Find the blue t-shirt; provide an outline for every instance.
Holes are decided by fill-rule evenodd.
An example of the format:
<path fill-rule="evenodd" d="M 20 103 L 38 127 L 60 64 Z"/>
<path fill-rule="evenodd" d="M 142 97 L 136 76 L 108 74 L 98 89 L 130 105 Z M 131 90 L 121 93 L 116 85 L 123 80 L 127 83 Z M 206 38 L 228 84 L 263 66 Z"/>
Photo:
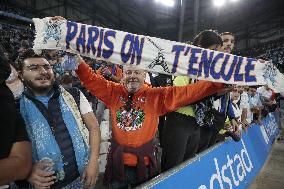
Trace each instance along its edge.
<path fill-rule="evenodd" d="M 52 96 L 36 96 L 35 99 L 39 100 L 41 102 L 47 107 L 48 107 L 48 103 L 51 97 Z"/>

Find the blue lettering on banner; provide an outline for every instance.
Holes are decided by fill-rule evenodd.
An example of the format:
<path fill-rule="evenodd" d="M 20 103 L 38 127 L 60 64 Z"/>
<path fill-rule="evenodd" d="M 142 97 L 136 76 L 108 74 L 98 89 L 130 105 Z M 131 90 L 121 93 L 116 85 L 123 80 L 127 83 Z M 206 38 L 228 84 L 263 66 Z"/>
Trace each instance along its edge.
<path fill-rule="evenodd" d="M 67 24 L 67 28 L 66 43 L 66 49 L 69 49 L 70 45 L 70 43 L 75 37 L 77 33 L 78 26 L 77 23 L 68 21 Z"/>
<path fill-rule="evenodd" d="M 114 47 L 114 43 L 108 38 L 112 38 L 115 39 L 116 33 L 115 31 L 111 30 L 105 32 L 104 42 L 105 46 L 109 48 L 108 50 L 104 49 L 103 52 L 102 56 L 106 59 L 110 57 L 113 53 Z"/>
<path fill-rule="evenodd" d="M 210 54 L 209 59 L 208 56 L 208 52 L 207 50 L 203 50 L 202 52 L 201 61 L 199 65 L 199 71 L 198 75 L 201 75 L 202 73 L 202 68 L 203 66 L 204 74 L 205 78 L 208 78 L 209 76 L 209 72 L 213 56 L 214 52 L 215 51 L 211 51 Z"/>
<path fill-rule="evenodd" d="M 82 52 L 85 53 L 85 43 L 86 39 L 85 41 L 86 36 L 86 32 L 85 31 L 86 25 L 81 25 L 81 28 L 80 33 L 76 41 L 76 43 L 77 51 L 80 52 L 80 45 L 82 48 Z"/>
<path fill-rule="evenodd" d="M 213 60 L 210 68 L 210 72 L 211 76 L 215 79 L 219 79 L 221 75 L 219 71 L 218 74 L 216 71 L 215 73 L 215 68 L 216 64 L 218 61 L 218 60 L 223 58 L 224 57 L 224 53 L 220 53 L 216 55 Z"/>
<path fill-rule="evenodd" d="M 92 26 L 82 25 L 79 29 L 77 23 L 73 22 L 67 22 L 66 49 L 70 48 L 70 42 L 78 35 L 76 39 L 76 48 L 77 52 L 82 53 L 91 53 L 93 56 L 100 57 L 102 56 L 104 59 L 108 59 L 113 54 L 114 48 L 114 41 L 113 41 L 116 37 L 116 32 L 115 30 L 111 30 L 99 29 L 98 27 Z M 139 49 L 138 51 L 137 49 L 137 54 L 141 55 Z M 96 46 L 96 42 L 98 43 Z"/>
<path fill-rule="evenodd" d="M 234 77 L 234 81 L 243 81 L 243 74 L 238 73 L 240 72 L 240 70 L 241 66 L 243 62 L 244 57 L 243 59 L 243 57 L 239 57 L 239 60 L 237 64 Z"/>
<path fill-rule="evenodd" d="M 97 57 L 101 57 L 102 47 L 104 36 L 104 29 L 101 29 L 100 32 L 99 44 L 97 50 Z"/>
<path fill-rule="evenodd" d="M 243 63 L 244 57 L 233 56 L 233 60 L 230 65 L 229 62 L 231 56 L 230 54 L 218 53 L 213 59 L 214 51 L 209 51 L 205 49 L 196 48 L 192 47 L 188 47 L 185 49 L 186 46 L 182 45 L 173 45 L 171 52 L 175 53 L 175 56 L 171 72 L 172 74 L 176 73 L 181 53 L 184 52 L 184 56 L 187 56 L 190 50 L 189 64 L 187 74 L 191 76 L 196 76 L 201 77 L 204 72 L 204 77 L 207 78 L 211 75 L 215 79 L 219 79 L 221 78 L 225 81 L 230 81 L 233 77 L 234 81 L 241 81 L 245 80 L 247 82 L 256 82 L 256 77 L 250 74 L 250 72 L 253 72 L 255 67 L 252 63 L 256 60 L 254 59 L 247 58 L 247 63 L 245 67 L 245 77 L 244 79 L 244 74 L 240 74 L 240 70 Z M 124 53 L 126 41 L 130 39 L 125 38 L 121 52 L 125 54 L 123 56 L 123 61 L 126 62 L 129 60 L 131 50 L 128 51 L 128 53 Z M 221 66 L 220 71 L 216 72 L 216 65 Z M 220 59 L 224 59 L 222 64 L 218 63 Z M 196 68 L 193 66 L 199 62 Z M 210 55 L 208 58 L 208 54 Z"/>
<path fill-rule="evenodd" d="M 90 50 L 92 50 L 92 53 L 94 56 L 96 52 L 95 43 L 99 36 L 99 31 L 97 27 L 92 27 L 94 26 L 88 28 L 88 37 L 89 35 L 88 39 L 87 48 L 87 53 L 90 53 Z"/>
<path fill-rule="evenodd" d="M 253 180 L 263 166 L 270 151 L 272 143 L 279 131 L 273 115 L 270 115 L 262 120 L 263 126 L 258 125 L 250 127 L 247 133 L 243 133 L 241 141 L 237 142 L 230 140 L 218 145 L 214 148 L 201 156 L 196 158 L 191 162 L 185 163 L 184 167 L 176 171 L 176 170 L 164 178 L 160 177 L 157 179 L 153 179 L 151 187 L 146 188 L 163 189 L 182 189 L 185 187 L 195 189 L 245 189 Z M 261 131 L 260 127 L 264 127 L 269 137 L 269 143 L 266 143 Z"/>
<path fill-rule="evenodd" d="M 139 65 L 142 57 L 142 53 L 144 45 L 145 38 L 143 37 L 141 38 L 141 42 L 138 35 L 137 37 L 136 35 L 135 39 L 132 53 L 131 62 L 131 64 L 133 64 L 136 58 L 136 65 Z"/>
<path fill-rule="evenodd" d="M 121 48 L 121 58 L 122 62 L 127 63 L 130 58 L 134 43 L 134 36 L 131 34 L 126 34 L 123 41 Z M 128 43 L 129 43 L 129 47 L 130 48 L 126 49 Z"/>
<path fill-rule="evenodd" d="M 48 27 L 56 27 L 49 31 L 54 32 L 47 35 L 45 29 L 40 27 L 37 23 L 47 24 L 48 18 L 43 19 L 35 19 L 36 28 L 39 33 L 43 33 L 45 37 L 53 37 L 57 42 L 56 47 L 52 47 L 53 43 L 47 44 L 47 41 L 40 39 L 35 39 L 35 42 L 34 49 L 51 48 L 62 49 L 74 53 L 78 52 L 85 56 L 101 59 L 106 59 L 116 64 L 133 64 L 138 65 L 142 64 L 141 62 L 145 61 L 145 64 L 152 62 L 151 66 L 160 66 L 153 71 L 160 72 L 167 72 L 167 74 L 180 75 L 187 75 L 194 78 L 227 83 L 243 84 L 246 83 L 249 85 L 256 84 L 261 84 L 264 82 L 268 82 L 260 72 L 264 69 L 260 66 L 256 65 L 257 59 L 238 57 L 207 49 L 204 49 L 187 44 L 171 42 L 163 39 L 155 39 L 159 43 L 165 47 L 161 47 L 156 44 L 148 37 L 146 39 L 150 41 L 155 48 L 153 50 L 158 53 L 154 58 L 154 54 L 149 52 L 152 49 L 147 44 L 147 57 L 142 58 L 145 42 L 145 37 L 143 36 L 87 25 L 69 21 L 64 21 Z M 65 39 L 59 40 L 66 35 L 66 50 L 62 45 Z M 141 69 L 149 69 L 150 65 L 140 65 Z M 281 85 L 275 85 L 276 90 L 281 91 Z M 117 49 L 115 57 L 111 58 L 115 50 Z M 122 59 L 117 61 L 117 58 Z M 282 76 L 278 74 L 279 78 Z M 171 53 L 169 48 L 171 48 Z"/>
<path fill-rule="evenodd" d="M 176 71 L 178 65 L 180 54 L 183 50 L 184 51 L 185 46 L 183 45 L 173 45 L 172 50 L 172 52 L 175 52 L 175 56 L 172 69 L 172 70 L 173 75 Z"/>
<path fill-rule="evenodd" d="M 225 81 L 229 81 L 231 79 L 233 72 L 235 68 L 236 62 L 237 64 L 238 57 L 236 56 L 235 55 L 233 61 L 231 65 L 230 66 L 229 64 L 230 68 L 227 74 L 226 75 L 225 71 L 228 65 L 228 61 L 230 57 L 230 56 L 231 55 L 227 54 L 221 68 L 221 75 L 222 77 Z"/>
<path fill-rule="evenodd" d="M 140 40 L 139 36 L 135 36 L 131 34 L 126 34 L 123 41 L 121 48 L 121 58 L 122 62 L 127 63 L 131 57 L 131 64 L 134 64 L 136 60 L 136 65 L 139 65 L 141 61 L 144 44 L 145 39 L 143 36 Z M 127 44 L 129 44 L 128 46 L 128 50 L 127 48 Z"/>
<path fill-rule="evenodd" d="M 197 63 L 198 59 L 198 55 L 197 54 L 201 53 L 201 49 L 199 48 L 191 48 L 191 55 L 189 60 L 188 73 L 190 75 L 197 75 L 198 69 L 193 68 L 193 65 Z"/>
<path fill-rule="evenodd" d="M 251 58 L 247 58 L 248 63 L 247 64 L 245 67 L 245 73 L 246 71 L 245 76 L 245 82 L 254 82 L 256 81 L 256 77 L 255 76 L 251 76 L 250 73 L 250 72 L 254 70 L 255 66 L 253 65 L 252 64 L 253 61 L 256 61 L 256 59 Z"/>
<path fill-rule="evenodd" d="M 191 49 L 191 47 L 187 46 L 185 52 L 184 51 L 184 56 L 187 56 Z"/>

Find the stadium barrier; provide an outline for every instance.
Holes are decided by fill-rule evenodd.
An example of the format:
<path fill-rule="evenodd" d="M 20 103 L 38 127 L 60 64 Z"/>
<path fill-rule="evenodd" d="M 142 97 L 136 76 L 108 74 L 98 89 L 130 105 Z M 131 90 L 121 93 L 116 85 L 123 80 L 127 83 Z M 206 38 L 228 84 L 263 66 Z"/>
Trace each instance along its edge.
<path fill-rule="evenodd" d="M 139 188 L 143 188 L 182 189 L 186 188 L 193 189 L 239 189 L 246 188 L 253 180 L 264 164 L 269 154 L 274 141 L 279 132 L 278 124 L 279 112 L 271 113 L 263 119 L 261 125 L 253 124 L 249 129 L 247 133 L 243 132 L 242 138 L 240 142 L 235 142 L 230 139 L 222 143 L 219 143 L 204 152 L 176 167 L 158 176 L 138 187 Z"/>

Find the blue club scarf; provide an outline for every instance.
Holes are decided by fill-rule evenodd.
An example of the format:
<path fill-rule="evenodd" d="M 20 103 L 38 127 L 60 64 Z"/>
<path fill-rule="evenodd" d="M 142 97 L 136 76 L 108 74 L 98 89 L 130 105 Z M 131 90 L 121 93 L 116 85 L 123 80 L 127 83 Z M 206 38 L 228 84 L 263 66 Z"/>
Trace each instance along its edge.
<path fill-rule="evenodd" d="M 23 94 L 20 100 L 20 110 L 25 122 L 27 131 L 32 144 L 32 148 L 33 162 L 37 162 L 46 157 L 52 158 L 55 162 L 55 168 L 59 174 L 58 177 L 59 180 L 63 180 L 65 175 L 63 167 L 67 162 L 63 162 L 63 158 L 59 147 L 57 143 L 49 125 L 46 119 L 33 102 L 25 96 Z M 63 119 L 71 137 L 72 141 L 79 173 L 82 175 L 85 167 L 88 162 L 89 156 L 89 148 L 88 133 L 87 129 L 84 125 L 78 108 L 74 99 L 67 91 L 61 87 L 59 88 L 60 92 L 59 101 Z"/>

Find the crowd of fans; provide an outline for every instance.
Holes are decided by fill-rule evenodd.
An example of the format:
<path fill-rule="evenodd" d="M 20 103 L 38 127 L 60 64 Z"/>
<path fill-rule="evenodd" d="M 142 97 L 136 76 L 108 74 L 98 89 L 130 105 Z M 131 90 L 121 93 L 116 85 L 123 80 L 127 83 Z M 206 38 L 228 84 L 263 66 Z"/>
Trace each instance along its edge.
<path fill-rule="evenodd" d="M 9 60 L 13 62 L 15 62 L 19 52 L 32 46 L 32 44 L 34 36 L 34 31 L 31 29 L 27 27 L 17 26 L 8 24 L 0 23 L 0 37 L 1 43 L 6 52 L 6 56 L 7 55 Z"/>
<path fill-rule="evenodd" d="M 173 92 L 173 94 L 187 92 L 188 97 L 179 99 L 173 98 L 164 100 L 179 101 L 182 107 L 166 107 L 167 110 L 163 110 L 163 106 L 169 105 L 165 102 L 160 102 L 158 109 L 159 113 L 154 112 L 156 103 L 151 109 L 152 115 L 148 115 L 143 110 L 134 108 L 137 104 L 143 102 L 138 102 L 136 95 L 135 85 L 130 82 L 132 74 L 144 83 L 145 79 L 143 71 L 127 67 L 123 68 L 109 63 L 95 61 L 88 58 L 78 57 L 58 51 L 47 51 L 41 56 L 30 55 L 21 60 L 21 55 L 26 53 L 32 46 L 34 33 L 31 29 L 5 24 L 0 24 L 1 45 L 5 56 L 11 66 L 12 73 L 6 81 L 14 95 L 15 99 L 29 98 L 25 93 L 21 96 L 22 92 L 32 90 L 33 85 L 21 81 L 26 77 L 23 68 L 27 59 L 33 57 L 46 59 L 49 63 L 45 65 L 29 65 L 30 72 L 35 71 L 39 72 L 44 70 L 48 73 L 51 64 L 55 79 L 59 83 L 68 91 L 75 87 L 80 89 L 89 102 L 100 124 L 102 123 L 104 110 L 110 108 L 109 127 L 113 129 L 113 137 L 107 141 L 113 143 L 109 151 L 112 160 L 108 159 L 105 181 L 111 183 L 111 188 L 120 188 L 137 185 L 151 178 L 161 171 L 166 171 L 212 146 L 218 142 L 230 137 L 237 142 L 241 139 L 242 131 L 246 132 L 253 123 L 260 123 L 263 118 L 277 109 L 276 94 L 267 86 L 234 86 L 212 87 L 212 83 L 207 81 L 194 81 L 186 77 L 174 77 L 147 73 L 150 79 L 145 87 L 142 83 L 143 90 L 151 90 L 151 87 L 172 86 L 171 90 L 178 90 L 173 86 L 183 86 L 182 90 Z M 205 30 L 195 37 L 193 44 L 201 47 L 229 53 L 233 50 L 235 42 L 234 35 L 229 32 L 219 34 L 210 30 Z M 263 45 L 242 51 L 236 53 L 246 56 L 255 57 L 274 61 L 283 72 L 283 61 L 284 45 L 283 41 L 275 41 Z M 154 136 L 155 132 L 148 134 L 153 136 L 139 135 L 139 139 L 134 140 L 132 135 L 124 134 L 130 131 L 141 132 L 139 124 L 144 124 L 144 119 L 149 121 L 149 116 L 153 116 L 153 123 L 146 123 L 154 127 L 158 121 L 154 119 L 160 116 L 159 121 L 158 135 Z M 39 182 L 35 178 L 35 166 L 27 181 L 35 187 L 40 188 L 42 183 L 52 187 L 54 177 L 50 175 L 45 176 L 48 180 Z M 157 162 L 160 166 L 155 167 L 155 162 L 148 153 L 142 154 L 140 146 L 149 151 L 148 140 L 162 150 L 150 151 L 150 153 L 155 152 L 162 156 Z M 122 101 L 126 104 L 118 110 L 112 108 L 117 108 L 118 99 L 123 97 L 116 97 L 116 93 L 120 93 L 117 83 L 123 84 L 128 92 Z M 89 188 L 93 188 L 97 175 L 89 170 L 84 175 Z M 69 182 L 63 179 L 56 184 L 54 188 L 66 185 L 75 186 L 73 180 Z M 190 89 L 200 93 L 200 97 L 192 100 Z M 106 93 L 115 90 L 111 100 L 106 97 Z M 19 106 L 26 124 L 29 124 L 27 116 Z M 78 107 L 84 122 L 84 116 L 90 112 L 82 113 L 80 102 Z M 155 92 L 162 98 L 163 91 L 169 88 L 159 88 L 160 92 Z M 116 150 L 119 146 L 124 153 L 123 159 Z M 75 72 L 71 65 L 79 64 L 79 70 Z M 80 170 L 81 166 L 77 161 L 78 167 L 69 169 L 79 169 L 78 174 L 82 174 Z M 48 78 L 38 78 L 45 81 L 53 75 L 50 71 Z M 141 155 L 147 166 L 141 164 Z M 125 161 L 122 169 L 119 161 Z M 133 180 L 123 179 L 130 175 Z M 133 158 L 129 153 L 135 154 L 138 158 Z M 57 141 L 60 149 L 62 140 Z M 211 118 L 217 122 L 208 123 Z M 52 98 L 47 100 L 48 107 Z M 74 145 L 74 149 L 77 158 L 77 150 Z M 68 154 L 69 152 L 63 150 L 62 153 Z M 118 144 L 126 142 L 122 147 Z M 76 102 L 76 97 L 70 92 Z M 130 146 L 137 141 L 136 146 Z M 140 142 L 148 139 L 147 143 Z M 192 103 L 185 103 L 186 99 Z M 149 173 L 144 175 L 147 171 L 142 168 L 147 169 Z M 84 86 L 79 82 L 83 80 Z M 99 80 L 101 87 L 97 86 Z M 56 141 L 58 136 L 54 133 Z M 96 148 L 92 146 L 91 152 Z M 32 143 L 37 139 L 31 139 Z M 133 126 L 134 120 L 137 125 Z M 42 99 L 36 98 L 39 102 Z M 16 71 L 20 71 L 20 76 Z M 205 96 L 216 93 L 208 97 Z M 122 123 L 117 123 L 120 119 Z M 155 137 L 160 142 L 156 142 Z M 5 183 L 0 182 L 0 186 Z M 125 141 L 129 139 L 134 141 Z M 116 161 L 115 157 L 120 159 Z M 25 186 L 20 184 L 21 188 Z"/>
<path fill-rule="evenodd" d="M 14 7 L 9 6 L 4 4 L 0 4 L 0 11 L 4 11 L 4 12 L 16 14 L 21 16 L 25 16 L 25 11 L 21 10 L 23 9 L 18 9 Z"/>
<path fill-rule="evenodd" d="M 240 50 L 235 53 L 242 56 L 250 57 L 259 58 L 266 60 L 270 60 L 283 74 L 284 70 L 284 39 L 282 36 L 282 38 L 264 43 L 262 43 L 256 46 L 245 49 Z"/>

